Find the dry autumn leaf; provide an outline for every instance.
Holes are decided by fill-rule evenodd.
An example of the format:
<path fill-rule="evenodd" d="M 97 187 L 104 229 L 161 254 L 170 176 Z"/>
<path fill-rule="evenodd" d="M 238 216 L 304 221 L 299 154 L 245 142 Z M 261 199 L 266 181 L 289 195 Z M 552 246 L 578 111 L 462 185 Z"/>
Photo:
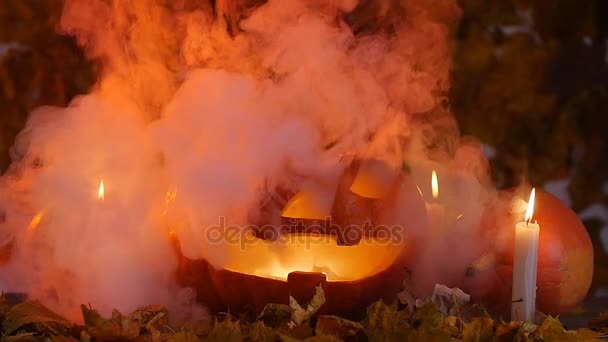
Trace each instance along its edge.
<path fill-rule="evenodd" d="M 52 330 L 56 330 L 48 324 L 56 324 L 65 328 L 70 328 L 74 324 L 54 312 L 50 310 L 37 301 L 27 301 L 27 302 L 13 306 L 8 312 L 2 324 L 3 330 L 5 334 L 11 334 L 23 326 L 34 323 L 43 324 Z"/>
<path fill-rule="evenodd" d="M 326 300 L 324 292 L 320 283 L 315 289 L 316 291 L 315 295 L 305 308 L 302 308 L 295 298 L 291 297 L 291 295 L 289 299 L 291 312 L 291 317 L 292 321 L 290 325 L 292 328 L 296 326 L 301 324 L 309 319 L 324 305 Z"/>

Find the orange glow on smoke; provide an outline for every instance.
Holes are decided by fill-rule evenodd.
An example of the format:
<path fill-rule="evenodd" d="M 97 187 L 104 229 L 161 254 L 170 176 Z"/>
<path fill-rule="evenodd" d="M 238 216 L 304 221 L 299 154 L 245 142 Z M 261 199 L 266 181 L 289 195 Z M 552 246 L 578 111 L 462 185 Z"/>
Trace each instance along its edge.
<path fill-rule="evenodd" d="M 366 198 L 379 199 L 385 198 L 389 193 L 393 187 L 396 176 L 396 172 L 387 164 L 378 160 L 366 160 L 362 161 L 356 176 L 349 190 L 358 195 Z"/>
<path fill-rule="evenodd" d="M 176 198 L 177 192 L 176 190 L 168 190 L 165 197 L 165 205 L 167 206 L 174 202 Z"/>
<path fill-rule="evenodd" d="M 310 219 L 323 220 L 330 216 L 332 203 L 324 199 L 324 194 L 310 189 L 302 189 L 292 197 L 281 212 L 281 217 L 291 218 Z"/>
<path fill-rule="evenodd" d="M 28 226 L 28 231 L 34 231 L 37 229 L 41 222 L 44 216 L 44 212 L 42 211 L 41 211 L 33 217 L 33 218 Z"/>

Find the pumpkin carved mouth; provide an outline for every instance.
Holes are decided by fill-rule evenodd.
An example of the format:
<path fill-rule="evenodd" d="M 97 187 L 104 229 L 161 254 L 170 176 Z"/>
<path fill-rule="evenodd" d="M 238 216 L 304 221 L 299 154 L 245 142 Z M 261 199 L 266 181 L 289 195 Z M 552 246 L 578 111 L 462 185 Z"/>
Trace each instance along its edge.
<path fill-rule="evenodd" d="M 312 272 L 325 273 L 329 281 L 356 281 L 376 274 L 384 270 L 394 263 L 403 252 L 404 244 L 397 244 L 371 237 L 363 237 L 358 244 L 350 246 L 338 245 L 335 237 L 331 235 L 315 234 L 288 234 L 275 241 L 268 241 L 255 238 L 243 247 L 236 245 L 231 245 L 227 251 L 229 262 L 223 267 L 227 270 L 243 274 L 254 275 L 281 280 L 286 280 L 291 272 Z M 279 249 L 281 254 L 281 261 L 267 256 L 275 254 Z"/>

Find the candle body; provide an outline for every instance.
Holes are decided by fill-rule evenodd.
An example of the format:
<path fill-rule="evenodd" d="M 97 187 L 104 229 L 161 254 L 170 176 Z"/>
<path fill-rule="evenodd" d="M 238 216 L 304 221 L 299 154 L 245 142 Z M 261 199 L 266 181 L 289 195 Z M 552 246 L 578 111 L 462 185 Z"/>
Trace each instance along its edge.
<path fill-rule="evenodd" d="M 516 321 L 533 321 L 535 312 L 536 292 L 538 251 L 539 233 L 539 225 L 534 223 L 519 222 L 516 227 L 513 268 L 512 299 L 511 320 Z"/>
<path fill-rule="evenodd" d="M 446 212 L 445 208 L 442 204 L 436 203 L 427 203 L 426 206 L 427 217 L 429 236 L 434 239 L 440 238 L 444 236 L 446 232 L 446 224 L 447 226 L 446 217 Z"/>

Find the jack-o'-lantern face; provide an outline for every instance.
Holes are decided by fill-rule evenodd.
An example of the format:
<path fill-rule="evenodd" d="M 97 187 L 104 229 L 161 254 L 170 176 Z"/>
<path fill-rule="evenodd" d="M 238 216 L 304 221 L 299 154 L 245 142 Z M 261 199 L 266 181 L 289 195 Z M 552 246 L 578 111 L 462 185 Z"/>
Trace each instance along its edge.
<path fill-rule="evenodd" d="M 245 235 L 246 243 L 226 246 L 225 263 L 220 271 L 211 271 L 210 281 L 217 283 L 214 288 L 220 298 L 232 308 L 239 307 L 235 302 L 263 304 L 273 301 L 282 300 L 273 297 L 288 287 L 290 274 L 303 273 L 323 274 L 327 285 L 333 288 L 334 297 L 338 297 L 338 292 L 359 293 L 365 292 L 369 299 L 362 299 L 357 305 L 364 307 L 373 300 L 397 291 L 403 279 L 403 264 L 413 251 L 413 244 L 406 228 L 390 220 L 398 209 L 397 203 L 400 196 L 411 196 L 410 204 L 424 210 L 424 203 L 414 183 L 405 176 L 379 162 L 362 162 L 347 169 L 333 189 L 310 186 L 300 190 L 287 202 L 281 213 L 283 225 L 275 232 L 249 230 Z M 231 290 L 226 289 L 224 282 L 242 283 Z M 246 299 L 239 292 L 248 293 L 246 288 L 257 288 Z M 270 293 L 260 287 L 272 288 L 274 293 Z M 332 192 L 330 201 L 328 201 L 327 191 Z M 332 314 L 342 311 L 331 309 Z M 335 290 L 338 285 L 341 291 Z"/>
<path fill-rule="evenodd" d="M 324 273 L 330 281 L 357 281 L 374 275 L 390 267 L 401 257 L 408 242 L 404 227 L 393 223 L 387 218 L 395 208 L 399 187 L 403 182 L 398 172 L 382 162 L 374 159 L 355 164 L 346 170 L 336 185 L 323 187 L 316 185 L 309 185 L 297 192 L 287 203 L 281 213 L 283 225 L 276 231 L 248 232 L 252 235 L 246 237 L 248 243 L 238 246 L 230 246 L 228 261 L 224 268 L 235 272 L 282 280 L 286 280 L 290 272 L 311 272 Z M 412 188 L 411 193 L 417 195 L 417 191 Z M 272 255 L 281 255 L 275 259 Z"/>

